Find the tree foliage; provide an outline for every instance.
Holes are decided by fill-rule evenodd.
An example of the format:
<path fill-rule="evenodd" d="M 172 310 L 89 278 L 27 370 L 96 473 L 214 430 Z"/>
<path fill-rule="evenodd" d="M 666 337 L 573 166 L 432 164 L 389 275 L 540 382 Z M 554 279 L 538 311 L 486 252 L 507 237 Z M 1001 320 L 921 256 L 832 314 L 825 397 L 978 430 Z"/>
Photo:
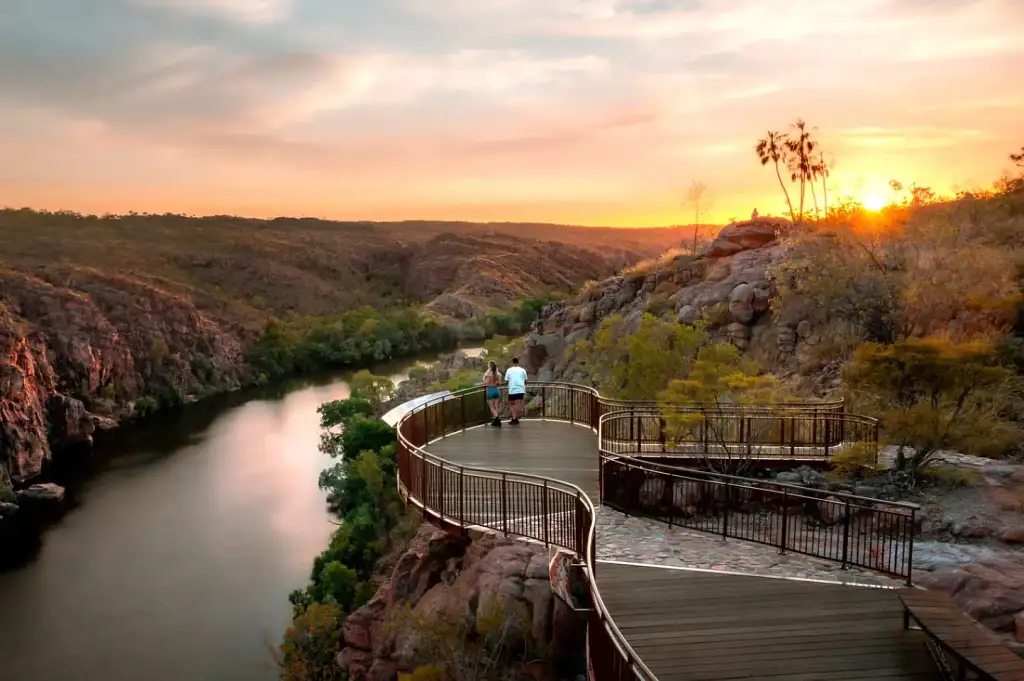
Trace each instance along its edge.
<path fill-rule="evenodd" d="M 1020 219 L 1009 215 L 1003 202 L 966 197 L 952 203 L 921 205 L 892 205 L 876 215 L 856 210 L 829 218 L 829 234 L 800 234 L 786 241 L 790 254 L 773 264 L 770 270 L 778 295 L 772 306 L 779 318 L 793 323 L 806 318 L 829 339 L 850 337 L 845 346 L 851 349 L 861 340 L 888 343 L 907 338 L 944 335 L 954 340 L 997 337 L 1009 331 L 1015 321 L 1020 299 L 1019 264 L 1023 256 L 1019 248 Z"/>
<path fill-rule="evenodd" d="M 323 432 L 320 447 L 334 462 L 320 474 L 319 486 L 328 493 L 329 509 L 341 521 L 328 546 L 313 562 L 308 586 L 289 595 L 294 611 L 294 626 L 288 630 L 276 656 L 283 677 L 299 681 L 314 680 L 333 681 L 342 678 L 342 670 L 335 665 L 321 664 L 323 654 L 340 649 L 340 625 L 346 615 L 369 601 L 376 589 L 371 580 L 377 562 L 387 550 L 392 540 L 404 534 L 414 523 L 408 522 L 397 490 L 396 471 L 396 432 L 385 423 L 370 416 L 376 411 L 373 402 L 361 397 L 322 404 L 319 410 Z M 337 620 L 339 638 L 335 641 L 328 614 Z M 364 382 L 372 388 L 377 384 L 372 375 Z"/>
<path fill-rule="evenodd" d="M 602 320 L 592 342 L 582 342 L 574 348 L 575 355 L 583 364 L 597 387 L 603 394 L 620 399 L 639 400 L 654 400 L 672 379 L 686 377 L 700 346 L 706 341 L 707 335 L 703 327 L 685 325 L 649 314 L 642 315 L 634 331 L 623 316 L 616 314 Z"/>
<path fill-rule="evenodd" d="M 1020 440 L 1021 433 L 1010 417 L 1009 406 L 1018 397 L 1019 381 L 1013 373 L 999 364 L 999 356 L 990 345 L 979 342 L 955 343 L 940 339 L 908 339 L 887 346 L 868 342 L 858 349 L 844 371 L 845 383 L 856 404 L 881 418 L 883 442 L 898 446 L 897 469 L 916 472 L 929 463 L 939 451 L 951 449 L 979 455 L 998 455 Z"/>
<path fill-rule="evenodd" d="M 725 467 L 736 471 L 739 463 L 745 462 L 753 452 L 735 447 L 737 419 L 720 415 L 721 408 L 751 407 L 755 413 L 747 421 L 752 429 L 766 426 L 773 405 L 782 399 L 781 387 L 774 377 L 760 373 L 755 363 L 744 356 L 738 348 L 728 343 L 711 343 L 700 348 L 687 376 L 672 380 L 658 398 L 667 406 L 662 409 L 665 436 L 671 441 L 693 442 L 695 433 L 705 433 L 701 439 L 713 446 L 716 457 L 707 457 L 705 464 L 713 469 L 724 463 Z M 682 410 L 671 405 L 688 405 Z"/>
<path fill-rule="evenodd" d="M 334 661 L 343 646 L 342 627 L 344 613 L 336 603 L 312 604 L 296 617 L 284 635 L 284 639 L 275 656 L 281 681 L 342 681 L 342 671 Z"/>
<path fill-rule="evenodd" d="M 435 351 L 454 346 L 458 339 L 454 330 L 421 316 L 415 309 L 378 310 L 370 306 L 345 311 L 336 317 L 292 320 L 288 321 L 273 320 L 267 323 L 259 340 L 250 350 L 248 360 L 269 378 L 311 372 L 326 368 L 352 366 L 412 355 L 424 351 Z"/>
<path fill-rule="evenodd" d="M 396 389 L 394 382 L 388 377 L 375 375 L 370 371 L 365 369 L 357 372 L 348 380 L 351 397 L 367 402 L 377 407 L 394 397 Z"/>

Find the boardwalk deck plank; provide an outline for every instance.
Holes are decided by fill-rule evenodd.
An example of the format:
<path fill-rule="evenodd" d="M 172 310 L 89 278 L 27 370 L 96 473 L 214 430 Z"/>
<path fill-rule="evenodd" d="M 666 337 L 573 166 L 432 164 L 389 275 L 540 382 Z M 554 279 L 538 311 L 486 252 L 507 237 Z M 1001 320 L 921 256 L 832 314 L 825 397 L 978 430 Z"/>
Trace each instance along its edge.
<path fill-rule="evenodd" d="M 923 632 L 902 630 L 902 605 L 893 590 L 601 562 L 596 566 L 597 582 L 611 617 L 637 654 L 661 681 L 730 681 L 749 678 L 770 681 L 939 681 L 940 676 L 928 652 Z M 580 486 L 596 504 L 599 498 L 595 435 L 589 429 L 558 422 L 525 421 L 518 426 L 474 428 L 430 444 L 427 450 L 453 463 L 551 477 Z"/>

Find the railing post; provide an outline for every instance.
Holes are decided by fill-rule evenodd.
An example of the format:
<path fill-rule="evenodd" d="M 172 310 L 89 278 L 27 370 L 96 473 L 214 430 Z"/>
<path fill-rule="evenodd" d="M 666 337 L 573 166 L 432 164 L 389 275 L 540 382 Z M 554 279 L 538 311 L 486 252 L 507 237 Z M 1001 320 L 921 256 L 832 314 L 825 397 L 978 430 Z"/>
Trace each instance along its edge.
<path fill-rule="evenodd" d="M 636 451 L 638 454 L 643 452 L 642 443 L 643 426 L 641 420 L 643 415 L 637 415 L 636 418 L 637 422 L 636 435 Z"/>
<path fill-rule="evenodd" d="M 439 500 L 439 510 L 441 519 L 443 522 L 445 515 L 445 499 L 444 501 L 445 493 L 445 474 L 444 461 L 441 459 L 440 464 Z"/>
<path fill-rule="evenodd" d="M 849 501 L 846 501 L 844 505 L 844 521 L 843 538 L 842 561 L 841 567 L 845 570 L 848 566 L 848 553 L 849 545 L 850 523 L 850 506 Z"/>
<path fill-rule="evenodd" d="M 659 441 L 661 445 L 661 450 L 662 454 L 667 452 L 667 446 L 665 432 L 665 427 L 666 423 L 664 418 L 659 413 Z"/>
<path fill-rule="evenodd" d="M 790 441 L 791 458 L 795 458 L 795 433 L 796 435 L 795 426 L 795 416 L 790 416 Z"/>
<path fill-rule="evenodd" d="M 788 539 L 788 492 L 787 488 L 783 488 L 782 519 L 782 526 L 780 544 L 780 554 L 785 554 L 786 547 Z"/>
<path fill-rule="evenodd" d="M 541 418 L 547 418 L 547 387 L 543 385 L 541 389 L 542 409 Z"/>
<path fill-rule="evenodd" d="M 460 410 L 461 422 L 462 430 L 465 431 L 466 427 L 466 417 L 465 406 L 466 396 L 464 395 L 459 397 L 460 406 Z"/>
<path fill-rule="evenodd" d="M 575 398 L 574 392 L 570 387 L 568 390 L 568 394 L 570 406 L 570 423 L 575 423 Z"/>
<path fill-rule="evenodd" d="M 912 574 L 914 538 L 916 533 L 916 508 L 911 508 L 909 539 L 907 543 L 906 557 L 907 573 L 907 582 L 908 586 L 913 586 Z"/>
<path fill-rule="evenodd" d="M 722 531 L 723 539 L 728 537 L 729 515 L 729 509 L 731 498 L 731 492 L 728 480 L 726 480 L 724 484 L 724 503 L 723 526 Z"/>
<path fill-rule="evenodd" d="M 829 458 L 829 454 L 831 435 L 831 414 L 825 414 L 824 453 L 825 458 Z"/>
<path fill-rule="evenodd" d="M 464 489 L 464 481 L 465 477 L 464 470 L 461 466 L 459 472 L 458 492 L 459 496 L 459 508 L 460 524 L 462 528 L 465 528 Z"/>
<path fill-rule="evenodd" d="M 506 536 L 508 535 L 508 525 L 507 502 L 507 475 L 503 472 L 501 479 L 501 498 L 502 520 L 503 531 Z"/>
<path fill-rule="evenodd" d="M 445 407 L 447 401 L 443 397 L 439 404 L 440 418 L 440 433 L 441 437 L 445 437 L 447 434 L 446 430 Z"/>
<path fill-rule="evenodd" d="M 546 477 L 543 484 L 542 512 L 543 520 L 543 539 L 545 546 L 549 546 L 549 526 L 548 503 L 548 485 Z"/>

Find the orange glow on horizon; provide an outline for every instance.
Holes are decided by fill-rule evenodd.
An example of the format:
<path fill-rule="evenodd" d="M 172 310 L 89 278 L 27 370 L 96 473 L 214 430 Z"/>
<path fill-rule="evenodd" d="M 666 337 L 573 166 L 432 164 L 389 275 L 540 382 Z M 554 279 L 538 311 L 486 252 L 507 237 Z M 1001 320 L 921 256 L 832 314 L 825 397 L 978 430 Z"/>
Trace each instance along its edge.
<path fill-rule="evenodd" d="M 863 205 L 865 209 L 874 212 L 878 212 L 887 205 L 886 200 L 881 196 L 877 194 L 868 194 L 863 201 Z"/>

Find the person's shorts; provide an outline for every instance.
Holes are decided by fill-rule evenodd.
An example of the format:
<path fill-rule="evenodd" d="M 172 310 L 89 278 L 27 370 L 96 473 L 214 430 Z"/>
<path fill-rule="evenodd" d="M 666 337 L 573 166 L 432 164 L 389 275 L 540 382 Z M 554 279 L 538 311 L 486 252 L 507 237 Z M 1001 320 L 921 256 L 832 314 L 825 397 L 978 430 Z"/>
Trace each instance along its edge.
<path fill-rule="evenodd" d="M 522 401 L 524 399 L 524 395 L 525 394 L 521 393 L 511 394 L 511 392 L 508 396 L 508 402 Z"/>
<path fill-rule="evenodd" d="M 491 400 L 500 399 L 501 395 L 501 390 L 496 386 L 488 386 L 486 389 L 486 399 Z"/>

